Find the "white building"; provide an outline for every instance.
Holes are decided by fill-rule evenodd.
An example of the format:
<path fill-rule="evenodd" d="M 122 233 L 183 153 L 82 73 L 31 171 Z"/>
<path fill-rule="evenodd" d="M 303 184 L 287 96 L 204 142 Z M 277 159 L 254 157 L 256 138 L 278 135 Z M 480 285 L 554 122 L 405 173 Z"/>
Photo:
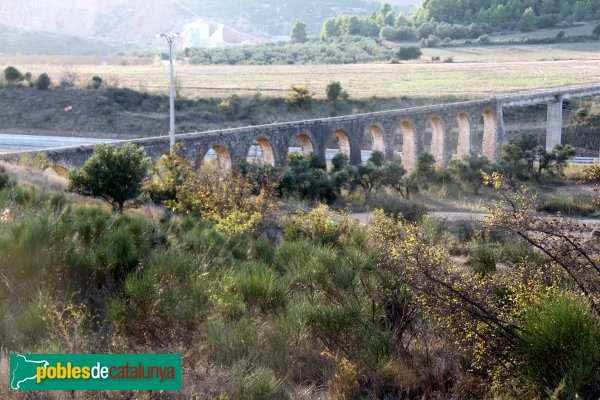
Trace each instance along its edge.
<path fill-rule="evenodd" d="M 181 34 L 183 47 L 205 47 L 209 48 L 222 47 L 227 45 L 224 38 L 224 24 L 210 24 L 202 21 L 202 18 L 195 21 L 188 24 L 184 25 Z"/>

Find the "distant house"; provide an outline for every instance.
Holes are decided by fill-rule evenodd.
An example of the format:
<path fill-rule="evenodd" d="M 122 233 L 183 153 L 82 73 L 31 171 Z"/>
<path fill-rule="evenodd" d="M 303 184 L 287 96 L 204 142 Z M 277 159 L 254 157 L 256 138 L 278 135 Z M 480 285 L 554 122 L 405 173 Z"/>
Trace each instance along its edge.
<path fill-rule="evenodd" d="M 212 23 L 206 22 L 201 19 L 196 20 L 183 26 L 181 33 L 181 44 L 185 47 L 194 47 L 211 48 L 250 43 L 257 43 L 265 41 L 255 37 L 219 23 Z"/>
<path fill-rule="evenodd" d="M 184 47 L 204 47 L 208 48 L 223 47 L 229 44 L 225 41 L 224 34 L 225 26 L 222 24 L 212 24 L 204 22 L 201 18 L 195 21 L 184 25 L 181 33 Z"/>

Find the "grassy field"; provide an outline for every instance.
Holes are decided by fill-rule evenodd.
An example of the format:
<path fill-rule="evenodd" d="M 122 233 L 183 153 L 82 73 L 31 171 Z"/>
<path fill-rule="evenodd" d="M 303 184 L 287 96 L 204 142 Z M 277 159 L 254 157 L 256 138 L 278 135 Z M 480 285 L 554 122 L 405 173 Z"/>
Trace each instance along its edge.
<path fill-rule="evenodd" d="M 600 81 L 600 43 L 564 44 L 538 46 L 498 46 L 424 49 L 422 61 L 397 64 L 385 64 L 381 63 L 341 65 L 207 66 L 177 65 L 176 70 L 182 88 L 181 95 L 188 97 L 221 97 L 233 94 L 246 95 L 260 92 L 265 96 L 279 97 L 284 95 L 290 84 L 305 84 L 319 97 L 323 97 L 326 84 L 332 80 L 339 80 L 353 98 L 418 96 L 422 97 L 465 96 L 474 98 L 535 88 Z M 84 85 L 94 75 L 118 81 L 118 85 L 144 91 L 166 92 L 168 72 L 167 67 L 147 59 L 75 57 L 28 57 L 8 56 L 0 58 L 0 66 L 13 65 L 24 71 L 31 71 L 34 75 L 47 71 L 56 83 L 67 65 L 71 65 L 79 74 Z M 438 56 L 443 60 L 448 57 L 454 58 L 452 63 L 428 62 L 432 56 Z M 149 64 L 140 65 L 144 61 Z"/>

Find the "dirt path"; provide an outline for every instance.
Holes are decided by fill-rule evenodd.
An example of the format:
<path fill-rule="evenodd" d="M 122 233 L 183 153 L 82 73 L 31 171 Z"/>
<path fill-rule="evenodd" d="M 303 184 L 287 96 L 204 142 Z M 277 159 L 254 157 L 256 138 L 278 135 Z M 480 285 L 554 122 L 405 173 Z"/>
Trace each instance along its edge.
<path fill-rule="evenodd" d="M 436 218 L 446 220 L 451 222 L 464 221 L 484 221 L 491 213 L 479 212 L 445 212 L 436 211 L 429 214 Z M 592 230 L 600 229 L 600 219 L 582 218 L 576 218 L 564 217 L 568 220 L 585 226 Z M 373 214 L 369 212 L 367 213 L 355 213 L 350 215 L 364 224 L 368 224 Z"/>

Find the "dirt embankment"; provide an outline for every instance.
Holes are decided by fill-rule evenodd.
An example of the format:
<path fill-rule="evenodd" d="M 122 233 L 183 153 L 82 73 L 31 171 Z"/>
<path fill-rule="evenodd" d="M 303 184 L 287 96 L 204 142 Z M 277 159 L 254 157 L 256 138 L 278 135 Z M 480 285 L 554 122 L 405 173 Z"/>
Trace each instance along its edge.
<path fill-rule="evenodd" d="M 17 133 L 72 136 L 100 137 L 116 139 L 165 135 L 169 128 L 169 102 L 166 96 L 118 88 L 87 89 L 83 88 L 58 88 L 42 91 L 26 87 L 14 88 L 0 88 L 0 104 L 3 110 L 0 119 L 0 130 L 5 133 Z M 311 107 L 299 108 L 289 107 L 282 98 L 264 98 L 257 96 L 239 97 L 233 96 L 228 98 L 190 99 L 176 99 L 176 133 L 198 132 L 218 129 L 281 122 L 419 106 L 436 103 L 436 99 L 387 99 L 377 98 L 333 103 L 322 100 L 314 100 Z"/>

